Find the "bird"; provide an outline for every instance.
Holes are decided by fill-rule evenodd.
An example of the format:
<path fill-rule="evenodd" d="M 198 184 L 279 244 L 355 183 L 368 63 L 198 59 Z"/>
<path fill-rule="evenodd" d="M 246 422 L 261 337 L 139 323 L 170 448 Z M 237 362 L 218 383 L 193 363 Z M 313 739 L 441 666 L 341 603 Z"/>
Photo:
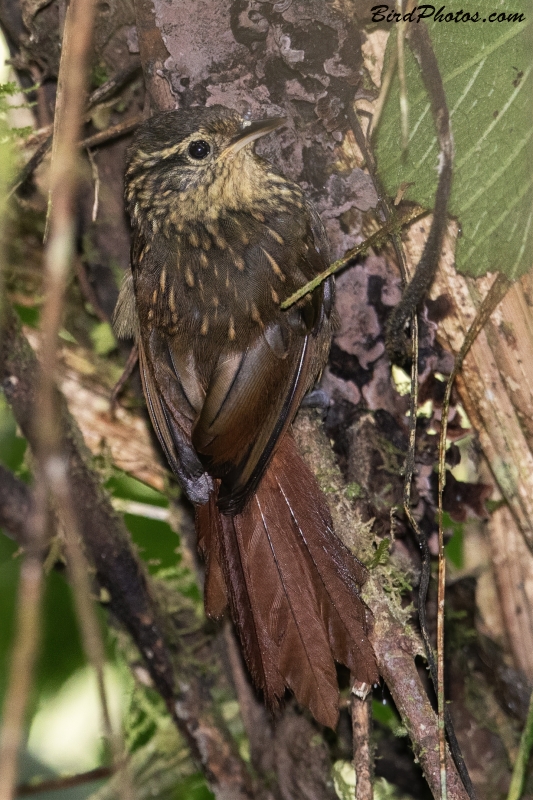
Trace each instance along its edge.
<path fill-rule="evenodd" d="M 320 724 L 335 728 L 339 713 L 339 691 L 335 661 L 348 666 L 354 679 L 370 685 L 377 680 L 376 662 L 368 634 L 370 617 L 360 593 L 367 571 L 335 534 L 327 501 L 299 452 L 290 428 L 297 410 L 326 363 L 335 323 L 333 278 L 329 278 L 286 311 L 280 307 L 283 301 L 329 265 L 329 246 L 320 216 L 297 184 L 289 180 L 255 152 L 255 141 L 287 122 L 278 116 L 252 121 L 221 105 L 158 112 L 139 127 L 126 154 L 124 201 L 131 223 L 131 269 L 121 289 L 113 318 L 118 337 L 133 337 L 138 347 L 140 374 L 150 418 L 168 461 L 190 503 L 194 504 L 198 547 L 205 561 L 204 603 L 207 616 L 219 620 L 229 606 L 251 677 L 272 711 L 278 709 L 288 688 Z"/>

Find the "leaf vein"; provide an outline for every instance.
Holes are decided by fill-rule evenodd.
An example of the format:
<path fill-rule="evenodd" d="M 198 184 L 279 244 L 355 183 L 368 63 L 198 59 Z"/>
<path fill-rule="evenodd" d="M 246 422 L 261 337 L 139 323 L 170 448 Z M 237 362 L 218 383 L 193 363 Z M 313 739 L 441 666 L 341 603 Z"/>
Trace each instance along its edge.
<path fill-rule="evenodd" d="M 503 222 L 510 214 L 516 205 L 518 205 L 523 198 L 532 187 L 532 183 L 531 179 L 528 179 L 516 196 L 512 203 L 508 204 L 503 212 L 495 221 L 491 227 L 484 232 L 483 241 L 486 241 L 494 232 L 500 228 Z M 478 242 L 475 242 L 465 256 L 465 261 L 468 261 L 479 246 Z"/>
<path fill-rule="evenodd" d="M 480 150 L 482 144 L 495 127 L 496 125 L 500 123 L 519 93 L 526 84 L 526 80 L 533 68 L 531 64 L 525 72 L 522 80 L 510 96 L 499 115 L 491 122 L 474 146 L 462 157 L 460 161 L 456 162 L 455 168 L 460 169 L 474 154 Z"/>
<path fill-rule="evenodd" d="M 499 169 L 494 172 L 489 180 L 483 183 L 477 191 L 471 196 L 469 200 L 465 202 L 461 202 L 461 209 L 463 213 L 471 207 L 481 195 L 482 195 L 504 174 L 515 159 L 530 140 L 533 135 L 533 129 L 530 129 L 527 134 L 512 151 L 509 158 L 501 165 Z"/>

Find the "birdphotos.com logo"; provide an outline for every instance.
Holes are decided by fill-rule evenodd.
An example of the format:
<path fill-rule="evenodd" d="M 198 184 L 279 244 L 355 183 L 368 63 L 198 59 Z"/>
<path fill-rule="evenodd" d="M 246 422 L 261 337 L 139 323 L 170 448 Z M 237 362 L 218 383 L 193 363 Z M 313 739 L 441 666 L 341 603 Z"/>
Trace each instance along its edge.
<path fill-rule="evenodd" d="M 476 11 L 472 13 L 463 10 L 451 11 L 444 5 L 440 7 L 428 4 L 416 6 L 410 11 L 403 13 L 386 4 L 381 4 L 371 7 L 372 21 L 377 23 L 381 22 L 394 23 L 405 22 L 418 23 L 424 20 L 430 20 L 436 22 L 458 23 L 463 22 L 506 23 L 525 22 L 526 17 L 523 13 L 495 11 L 489 13 Z"/>

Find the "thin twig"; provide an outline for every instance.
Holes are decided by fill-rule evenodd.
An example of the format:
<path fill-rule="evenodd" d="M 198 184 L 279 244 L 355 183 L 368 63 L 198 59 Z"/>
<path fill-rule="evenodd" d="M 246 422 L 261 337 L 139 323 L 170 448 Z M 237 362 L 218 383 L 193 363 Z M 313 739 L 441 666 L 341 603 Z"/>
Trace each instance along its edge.
<path fill-rule="evenodd" d="M 447 419 L 449 403 L 448 385 L 451 392 L 451 382 L 446 386 L 447 399 L 446 408 L 443 403 L 441 434 L 439 444 L 439 472 L 438 495 L 438 576 L 437 609 L 437 701 L 439 740 L 440 777 L 441 781 L 441 800 L 447 800 L 447 782 L 445 749 L 446 745 L 445 734 L 445 697 L 444 674 L 444 619 L 445 605 L 446 563 L 444 545 L 442 500 L 445 478 L 445 462 Z"/>
<path fill-rule="evenodd" d="M 69 478 L 80 532 L 88 555 L 95 570 L 94 577 L 109 599 L 106 605 L 110 615 L 119 621 L 132 638 L 155 687 L 172 715 L 173 720 L 190 746 L 193 757 L 202 767 L 216 793 L 240 800 L 251 800 L 253 794 L 249 770 L 236 750 L 235 743 L 223 722 L 208 688 L 211 684 L 214 666 L 221 663 L 202 630 L 188 635 L 186 649 L 179 645 L 183 630 L 191 631 L 198 622 L 196 612 L 186 603 L 178 614 L 170 614 L 168 589 L 150 579 L 133 546 L 122 516 L 116 513 L 101 486 L 101 478 L 92 467 L 92 460 L 83 442 L 82 434 L 68 410 L 64 397 L 56 391 L 63 448 L 69 468 Z M 3 326 L 0 339 L 0 379 L 18 424 L 33 451 L 37 448 L 34 412 L 39 364 L 23 334 L 15 314 L 8 308 L 2 320 Z M 176 594 L 171 594 L 171 607 L 176 608 Z"/>
<path fill-rule="evenodd" d="M 141 71 L 141 65 L 140 60 L 136 60 L 129 66 L 119 71 L 92 92 L 87 102 L 86 112 L 113 96 L 118 91 L 124 87 L 135 75 Z"/>
<path fill-rule="evenodd" d="M 119 396 L 125 384 L 131 375 L 138 361 L 139 356 L 137 344 L 134 344 L 131 349 L 124 369 L 119 379 L 113 388 L 110 399 L 110 411 L 113 416 L 115 413 Z"/>
<path fill-rule="evenodd" d="M 433 684 L 439 698 L 439 675 L 426 625 L 425 605 L 430 575 L 430 555 L 426 539 L 420 530 L 410 508 L 410 493 L 414 467 L 418 389 L 418 331 L 416 317 L 416 310 L 421 298 L 425 296 L 433 280 L 438 264 L 446 223 L 447 204 L 451 186 L 453 151 L 453 141 L 444 91 L 440 74 L 426 27 L 421 25 L 420 29 L 410 31 L 409 40 L 412 51 L 420 64 L 425 84 L 431 100 L 441 155 L 441 167 L 435 201 L 434 217 L 424 250 L 415 272 L 400 302 L 389 319 L 387 327 L 387 346 L 390 351 L 399 354 L 402 348 L 398 346 L 404 336 L 403 329 L 406 319 L 410 316 L 412 328 L 411 414 L 409 428 L 409 448 L 405 466 L 404 502 L 405 513 L 414 531 L 422 550 L 422 571 L 419 590 L 419 614 L 421 630 Z M 451 752 L 461 778 L 470 798 L 474 798 L 475 794 L 454 730 L 451 716 L 441 693 L 440 699 L 439 732 L 440 789 L 442 798 L 446 798 L 446 757 L 445 728 L 447 733 Z M 440 673 L 442 678 L 442 663 Z"/>
<path fill-rule="evenodd" d="M 107 703 L 103 673 L 105 660 L 103 643 L 91 597 L 87 563 L 81 547 L 77 521 L 69 483 L 69 465 L 63 447 L 54 382 L 57 368 L 57 340 L 62 318 L 64 298 L 74 252 L 75 222 L 75 199 L 78 175 L 79 141 L 84 111 L 88 60 L 92 39 L 94 3 L 71 0 L 66 14 L 59 71 L 51 168 L 51 185 L 47 224 L 49 235 L 45 252 L 45 283 L 47 292 L 41 322 L 42 344 L 42 366 L 38 396 L 39 422 L 37 432 L 37 456 L 42 483 L 55 504 L 62 523 L 67 550 L 67 564 L 71 575 L 77 612 L 86 653 L 96 672 L 105 732 L 109 739 L 116 767 L 122 760 L 122 748 L 113 733 Z M 133 796 L 124 770 L 120 788 L 124 800 Z"/>
<path fill-rule="evenodd" d="M 419 352 L 417 315 L 413 314 L 411 320 L 412 350 L 409 432 L 409 442 L 405 465 L 404 494 L 403 500 L 404 510 L 422 551 L 422 565 L 420 579 L 418 601 L 418 610 L 420 627 L 433 686 L 438 694 L 439 678 L 437 665 L 427 626 L 426 611 L 426 602 L 431 572 L 431 556 L 426 536 L 421 530 L 411 510 L 411 489 L 415 466 L 415 452 L 418 400 L 418 356 Z M 451 716 L 447 707 L 443 704 L 443 717 L 452 755 L 464 786 L 470 797 L 475 799 L 474 792 L 455 733 Z M 446 791 L 447 782 L 445 762 L 446 754 L 444 731 L 438 718 L 440 780 L 440 789 Z"/>
<path fill-rule="evenodd" d="M 0 800 L 12 800 L 16 783 L 18 755 L 21 744 L 27 702 L 32 683 L 34 670 L 40 639 L 43 580 L 42 553 L 38 545 L 46 532 L 46 518 L 41 520 L 35 515 L 33 528 L 29 537 L 33 544 L 25 557 L 21 568 L 17 596 L 16 636 L 11 660 L 8 684 L 4 701 L 2 728 L 0 734 Z"/>
<path fill-rule="evenodd" d="M 18 757 L 23 735 L 26 709 L 39 647 L 41 624 L 41 608 L 43 592 L 43 545 L 46 537 L 48 518 L 48 508 L 45 490 L 42 484 L 36 496 L 40 503 L 29 503 L 25 522 L 11 518 L 13 522 L 19 522 L 12 529 L 12 534 L 23 529 L 23 539 L 26 549 L 20 572 L 16 605 L 16 630 L 10 664 L 8 680 L 2 711 L 2 726 L 0 732 L 0 800 L 12 800 L 17 776 Z M 7 190 L 5 179 L 0 178 L 0 323 L 3 327 L 8 314 L 8 310 L 3 289 L 3 266 L 5 262 L 5 229 Z M 6 396 L 16 380 L 10 375 L 2 383 Z M 9 145 L 4 145 L 1 157 L 9 159 Z M 8 472 L 3 478 L 10 477 Z"/>
<path fill-rule="evenodd" d="M 140 70 L 140 63 L 136 62 L 132 66 L 120 71 L 92 93 L 87 103 L 86 112 L 92 109 L 127 84 L 130 79 Z M 45 140 L 41 141 L 36 150 L 28 161 L 18 174 L 8 193 L 8 199 L 24 184 L 42 162 L 52 144 L 52 136 L 51 132 L 52 126 L 49 126 L 41 131 L 41 136 L 46 135 Z M 129 132 L 134 128 L 129 127 L 130 121 L 110 128 L 80 143 L 80 147 L 88 147 L 100 144 L 107 140 Z M 115 132 L 122 126 L 126 126 L 119 133 Z M 101 139 L 102 134 L 107 134 L 106 139 Z"/>
<path fill-rule="evenodd" d="M 38 147 L 31 157 L 18 174 L 8 193 L 8 198 L 11 198 L 33 173 L 41 163 L 50 149 L 52 142 L 52 137 L 50 134 Z"/>
<path fill-rule="evenodd" d="M 60 505 L 64 531 L 69 576 L 74 589 L 74 599 L 85 651 L 89 661 L 95 670 L 104 731 L 116 756 L 120 745 L 115 739 L 110 716 L 104 677 L 105 653 L 102 637 L 91 594 L 91 588 L 89 580 L 89 567 L 79 538 L 77 521 L 75 517 L 67 476 L 61 476 L 58 469 L 58 479 L 56 485 L 52 487 L 55 499 Z"/>
<path fill-rule="evenodd" d="M 382 227 L 366 240 L 348 251 L 345 256 L 332 263 L 326 270 L 322 272 L 295 292 L 281 304 L 281 309 L 286 310 L 304 296 L 312 291 L 329 277 L 352 263 L 357 256 L 365 252 L 372 247 L 378 247 L 383 245 L 391 235 L 398 234 L 405 226 L 428 213 L 419 207 L 415 207 L 399 218 L 394 216 Z"/>
<path fill-rule="evenodd" d="M 438 266 L 443 240 L 447 225 L 447 213 L 448 201 L 451 189 L 453 157 L 453 140 L 448 109 L 441 76 L 427 27 L 423 24 L 411 26 L 407 37 L 412 51 L 420 65 L 422 75 L 430 100 L 435 123 L 439 148 L 439 175 L 435 198 L 432 224 L 421 256 L 414 275 L 403 293 L 401 301 L 394 309 L 387 322 L 386 346 L 392 358 L 397 357 L 401 360 L 405 360 L 406 340 L 404 329 L 405 324 L 424 299 L 432 283 Z"/>
<path fill-rule="evenodd" d="M 415 466 L 415 456 L 416 434 L 418 403 L 418 355 L 419 351 L 418 334 L 418 320 L 417 315 L 413 314 L 411 318 L 412 357 L 411 370 L 411 383 L 409 417 L 409 441 L 405 464 L 403 497 L 404 511 L 420 542 L 423 538 L 427 548 L 426 539 L 420 531 L 417 522 L 412 513 L 411 506 L 411 489 Z M 427 631 L 424 624 L 423 632 Z M 425 608 L 425 595 L 424 597 L 424 610 Z"/>
<path fill-rule="evenodd" d="M 89 302 L 96 317 L 102 322 L 109 322 L 110 318 L 101 307 L 95 291 L 92 286 L 88 278 L 85 268 L 85 266 L 81 258 L 77 258 L 75 266 L 76 275 L 85 299 Z"/>
<path fill-rule="evenodd" d="M 354 106 L 353 105 L 348 108 L 348 118 L 358 146 L 365 160 L 366 165 L 371 177 L 378 199 L 377 213 L 381 221 L 388 222 L 394 218 L 395 210 L 390 204 L 381 184 L 377 171 L 377 167 L 370 144 L 366 139 Z M 398 265 L 401 273 L 402 285 L 405 286 L 407 279 L 407 265 L 404 250 L 399 232 L 392 232 L 391 237 Z"/>
<path fill-rule="evenodd" d="M 512 284 L 505 275 L 499 273 L 483 301 L 471 326 L 466 335 L 460 351 L 455 359 L 454 366 L 447 382 L 442 406 L 441 427 L 439 443 L 438 519 L 439 533 L 438 615 L 437 638 L 438 666 L 437 671 L 437 692 L 439 723 L 439 746 L 441 757 L 441 764 L 443 763 L 444 733 L 446 710 L 444 694 L 444 626 L 445 578 L 446 562 L 444 548 L 443 517 L 443 495 L 446 478 L 446 470 L 445 465 L 447 425 L 451 393 L 455 379 L 462 366 L 465 356 L 492 313 Z M 441 773 L 441 790 L 443 800 L 446 796 L 446 775 Z"/>
<path fill-rule="evenodd" d="M 87 147 L 86 150 L 88 158 L 90 163 L 93 181 L 94 183 L 94 200 L 91 218 L 93 223 L 95 223 L 97 219 L 99 204 L 100 180 L 98 167 L 91 148 Z"/>
<path fill-rule="evenodd" d="M 410 418 L 409 423 L 409 444 L 405 467 L 404 494 L 404 510 L 415 534 L 422 552 L 422 565 L 419 589 L 419 622 L 432 682 L 437 693 L 437 667 L 431 642 L 428 632 L 425 609 L 431 571 L 431 556 L 426 537 L 421 531 L 412 513 L 410 502 L 411 487 L 415 464 L 416 422 L 418 399 L 418 323 L 416 314 L 411 314 L 412 349 Z M 373 153 L 368 145 L 363 133 L 354 109 L 349 109 L 349 118 L 358 146 L 363 154 L 379 198 L 379 208 L 382 218 L 389 220 L 393 212 L 381 186 Z M 471 799 L 475 798 L 474 790 L 457 740 L 449 711 L 446 706 L 444 711 L 448 738 L 451 752 L 462 781 Z M 405 255 L 400 236 L 396 233 L 392 237 L 404 287 L 408 277 Z M 441 132 L 446 150 L 446 159 L 450 160 L 452 153 L 451 133 L 445 127 Z M 445 197 L 446 191 L 446 181 L 445 186 L 441 188 Z M 427 41 L 422 48 L 427 50 Z M 426 52 L 424 62 L 428 61 Z M 413 5 L 409 2 L 408 9 Z M 393 55 L 398 51 L 394 50 Z"/>
<path fill-rule="evenodd" d="M 67 476 L 58 469 L 55 485 L 50 484 L 56 503 L 60 506 L 67 557 L 67 567 L 74 592 L 74 600 L 85 652 L 95 671 L 104 732 L 110 744 L 115 771 L 120 773 L 119 789 L 122 800 L 133 800 L 134 796 L 127 765 L 124 760 L 124 750 L 121 736 L 113 730 L 104 678 L 105 651 L 94 603 L 91 596 L 91 587 L 89 579 L 89 566 L 83 550 L 69 484 Z"/>
<path fill-rule="evenodd" d="M 533 748 L 533 691 L 530 698 L 528 714 L 521 737 L 519 749 L 513 769 L 512 779 L 507 798 L 507 800 L 520 800 L 522 793 L 526 777 L 526 771 L 532 748 Z"/>
<path fill-rule="evenodd" d="M 30 796 L 47 792 L 56 791 L 83 785 L 90 782 L 104 779 L 114 775 L 114 768 L 110 767 L 100 767 L 86 772 L 64 777 L 47 779 L 35 783 L 18 785 L 16 792 L 16 797 Z"/>
<path fill-rule="evenodd" d="M 418 396 L 418 323 L 417 314 L 412 314 L 411 321 L 412 353 L 409 430 L 409 442 L 405 465 L 403 504 L 405 513 L 417 539 L 422 555 L 422 560 L 418 599 L 418 611 L 420 627 L 431 678 L 435 691 L 438 695 L 439 678 L 436 659 L 427 626 L 426 611 L 426 603 L 431 573 L 431 555 L 425 534 L 421 530 L 411 510 L 411 488 L 415 465 L 415 454 Z M 475 800 L 475 793 L 455 732 L 449 709 L 444 703 L 443 714 L 451 753 L 464 786 L 471 800 Z M 442 732 L 439 728 L 439 756 L 442 769 Z"/>
<path fill-rule="evenodd" d="M 144 120 L 144 115 L 137 115 L 133 117 L 86 138 L 79 142 L 79 148 L 93 148 L 130 133 Z M 8 194 L 8 199 L 12 197 L 38 167 L 46 155 L 52 144 L 52 136 L 49 136 L 38 148 L 18 175 Z"/>
<path fill-rule="evenodd" d="M 94 148 L 111 140 L 126 135 L 134 130 L 145 118 L 143 114 L 135 116 L 84 139 L 79 142 L 79 148 Z"/>
<path fill-rule="evenodd" d="M 372 750 L 370 742 L 372 727 L 372 693 L 361 696 L 352 691 L 351 709 L 353 744 L 354 765 L 356 776 L 356 791 L 355 796 L 356 800 L 373 800 L 373 765 Z"/>

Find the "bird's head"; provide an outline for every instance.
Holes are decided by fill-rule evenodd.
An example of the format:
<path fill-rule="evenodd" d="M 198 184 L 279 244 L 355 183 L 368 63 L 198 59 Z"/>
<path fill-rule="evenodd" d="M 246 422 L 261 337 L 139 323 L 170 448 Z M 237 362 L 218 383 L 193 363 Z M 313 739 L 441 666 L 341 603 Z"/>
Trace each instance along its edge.
<path fill-rule="evenodd" d="M 255 141 L 284 123 L 286 119 L 277 117 L 253 121 L 244 120 L 237 112 L 221 106 L 162 112 L 146 121 L 137 131 L 127 157 L 125 197 L 131 215 L 151 213 L 160 216 L 168 212 L 169 201 L 177 200 L 175 213 L 198 218 L 216 216 L 221 206 L 228 208 L 245 208 L 248 203 L 258 202 L 263 188 L 262 184 L 270 166 L 255 155 L 253 145 Z"/>

